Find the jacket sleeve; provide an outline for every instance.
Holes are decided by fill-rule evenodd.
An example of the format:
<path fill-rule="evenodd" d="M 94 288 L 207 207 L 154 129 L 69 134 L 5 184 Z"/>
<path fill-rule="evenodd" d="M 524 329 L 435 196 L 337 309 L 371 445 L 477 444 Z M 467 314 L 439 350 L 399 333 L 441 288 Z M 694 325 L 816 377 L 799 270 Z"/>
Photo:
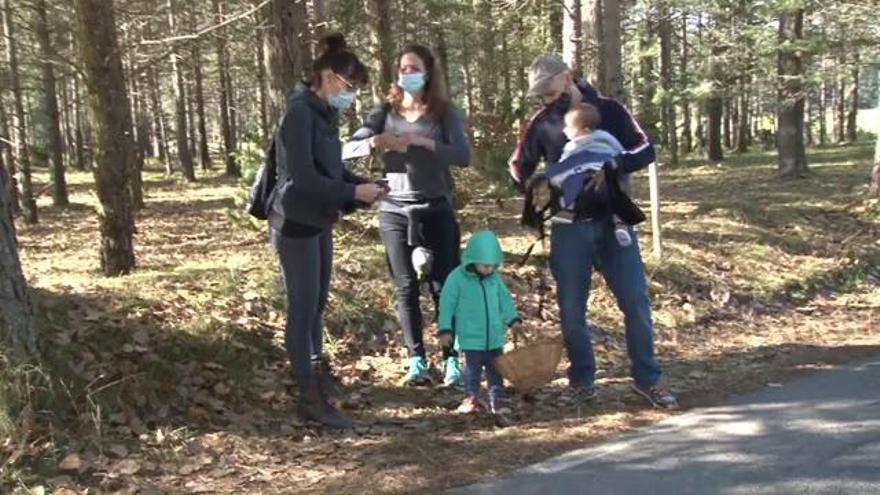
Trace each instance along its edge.
<path fill-rule="evenodd" d="M 508 170 L 514 184 L 521 192 L 525 192 L 525 185 L 528 180 L 534 173 L 538 164 L 543 157 L 544 153 L 540 145 L 537 132 L 539 117 L 543 114 L 544 110 L 540 110 L 533 115 L 525 126 L 521 129 L 519 138 L 512 154 L 508 162 Z"/>
<path fill-rule="evenodd" d="M 435 145 L 435 154 L 441 161 L 450 165 L 454 165 L 464 167 L 468 166 L 470 161 L 470 147 L 465 127 L 465 120 L 460 111 L 454 107 L 450 109 L 442 124 L 445 128 L 443 133 L 446 141 L 438 141 Z"/>
<path fill-rule="evenodd" d="M 313 151 L 314 117 L 309 109 L 292 106 L 284 118 L 279 130 L 276 146 L 276 158 L 278 165 L 286 167 L 296 194 L 308 199 L 328 203 L 341 210 L 355 198 L 355 185 L 345 180 L 333 179 L 317 173 Z"/>
<path fill-rule="evenodd" d="M 382 103 L 371 110 L 367 116 L 359 129 L 353 133 L 349 141 L 358 141 L 371 138 L 384 132 L 385 118 L 387 114 L 387 103 Z"/>
<path fill-rule="evenodd" d="M 500 297 L 500 313 L 506 326 L 510 326 L 521 321 L 516 308 L 514 300 L 509 290 L 504 282 L 502 280 L 499 293 Z"/>
<path fill-rule="evenodd" d="M 645 168 L 656 160 L 656 155 L 654 147 L 649 138 L 629 111 L 619 103 L 614 102 L 617 114 L 616 118 L 620 120 L 621 126 L 616 136 L 624 149 L 615 159 L 622 173 L 631 173 Z"/>
<path fill-rule="evenodd" d="M 439 333 L 449 332 L 454 331 L 453 322 L 460 292 L 460 273 L 454 270 L 448 277 L 442 288 L 439 304 L 439 310 L 438 327 Z"/>

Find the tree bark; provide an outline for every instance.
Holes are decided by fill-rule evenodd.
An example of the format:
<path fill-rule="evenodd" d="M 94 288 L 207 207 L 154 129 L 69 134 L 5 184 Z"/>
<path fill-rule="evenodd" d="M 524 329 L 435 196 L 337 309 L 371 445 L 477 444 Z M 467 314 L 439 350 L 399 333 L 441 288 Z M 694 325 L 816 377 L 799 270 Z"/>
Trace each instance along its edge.
<path fill-rule="evenodd" d="M 583 76 L 583 60 L 582 10 L 581 0 L 563 0 L 563 18 L 563 58 L 577 77 Z"/>
<path fill-rule="evenodd" d="M 601 86 L 602 93 L 622 103 L 624 99 L 624 80 L 622 68 L 622 39 L 621 16 L 621 5 L 619 0 L 602 0 L 603 5 L 602 20 L 604 38 L 602 57 L 605 70 Z"/>
<path fill-rule="evenodd" d="M 584 49 L 587 57 L 586 63 L 587 77 L 594 86 L 602 90 L 606 69 L 606 65 L 603 57 L 605 41 L 604 34 L 602 14 L 602 0 L 588 0 L 587 11 L 587 20 L 584 24 L 583 28 L 586 32 L 587 44 Z"/>
<path fill-rule="evenodd" d="M 113 0 L 74 0 L 80 55 L 80 64 L 85 74 L 96 139 L 96 159 L 95 179 L 102 210 L 100 217 L 101 247 L 101 267 L 104 275 L 113 276 L 130 272 L 135 266 L 133 243 L 134 222 L 128 185 L 132 165 L 134 161 L 133 142 L 128 131 L 131 127 L 131 118 L 126 92 L 120 52 L 116 30 Z"/>
<path fill-rule="evenodd" d="M 495 43 L 495 35 L 492 22 L 483 22 L 478 30 L 479 36 L 479 63 L 477 72 L 479 93 L 479 110 L 481 121 L 495 115 L 495 96 L 497 92 L 497 81 Z M 490 0 L 474 0 L 474 10 L 477 19 L 492 20 L 493 11 Z"/>
<path fill-rule="evenodd" d="M 18 190 L 15 182 L 16 166 L 13 143 L 14 139 L 8 120 L 6 112 L 6 106 L 3 101 L 2 94 L 0 94 L 0 138 L 3 142 L 0 142 L 0 152 L 2 152 L 6 167 L 8 171 L 7 181 L 9 204 L 9 210 L 11 214 L 16 215 L 20 213 L 20 208 Z"/>
<path fill-rule="evenodd" d="M 225 34 L 222 30 L 215 36 L 220 80 L 219 89 L 219 116 L 226 176 L 237 177 L 241 174 L 240 167 L 237 161 L 235 151 L 236 147 L 232 132 L 230 105 L 230 82 L 228 52 Z M 223 22 L 224 6 L 223 0 L 213 0 L 213 5 L 216 23 Z M 265 96 L 265 88 L 261 93 Z"/>
<path fill-rule="evenodd" d="M 845 95 L 845 75 L 841 74 L 838 77 L 835 98 L 835 123 L 836 143 L 840 144 L 845 141 L 846 134 L 845 129 L 846 100 Z"/>
<path fill-rule="evenodd" d="M 268 114 L 274 118 L 280 115 L 285 110 L 288 93 L 295 87 L 299 77 L 303 74 L 305 57 L 302 42 L 307 26 L 305 24 L 306 14 L 304 0 L 272 0 L 263 10 L 263 17 L 265 25 L 264 36 L 264 45 L 268 100 Z"/>
<path fill-rule="evenodd" d="M 639 53 L 638 57 L 639 73 L 637 80 L 633 82 L 635 90 L 631 94 L 635 95 L 637 119 L 640 125 L 648 134 L 652 141 L 658 139 L 658 123 L 661 119 L 655 101 L 657 90 L 657 81 L 654 74 L 655 66 L 655 59 L 650 47 L 657 35 L 656 22 L 657 11 L 653 5 L 648 5 L 645 22 L 639 34 Z"/>
<path fill-rule="evenodd" d="M 671 14 L 668 3 L 664 0 L 660 3 L 660 9 L 658 13 L 659 22 L 661 82 L 663 91 L 662 102 L 662 130 L 666 147 L 669 153 L 670 164 L 678 164 L 678 145 L 675 106 L 673 95 L 675 91 L 673 78 L 672 41 L 672 25 Z"/>
<path fill-rule="evenodd" d="M 857 49 L 853 53 L 853 59 L 851 71 L 851 77 L 849 95 L 849 108 L 847 114 L 847 127 L 846 125 L 847 141 L 854 144 L 858 138 L 857 120 L 859 101 L 860 67 L 860 55 Z"/>
<path fill-rule="evenodd" d="M 680 74 L 682 101 L 682 105 L 683 125 L 681 138 L 682 144 L 682 151 L 689 154 L 693 148 L 691 115 L 690 98 L 688 94 L 689 56 L 688 34 L 687 30 L 688 14 L 686 11 L 682 13 L 681 26 L 681 39 L 682 41 L 680 63 Z"/>
<path fill-rule="evenodd" d="M 818 100 L 819 107 L 818 111 L 819 127 L 819 145 L 822 147 L 826 146 L 828 142 L 827 119 L 827 96 L 828 92 L 827 75 L 826 71 L 824 69 L 824 59 L 823 62 L 822 79 L 820 87 L 820 92 Z"/>
<path fill-rule="evenodd" d="M 749 128 L 750 99 L 749 95 L 750 89 L 750 79 L 748 75 L 741 76 L 741 87 L 739 94 L 740 105 L 737 137 L 736 144 L 736 150 L 739 154 L 748 151 L 750 127 Z"/>
<path fill-rule="evenodd" d="M 6 169 L 0 164 L 0 272 L 3 282 L 0 286 L 0 323 L 3 333 L 3 350 L 10 352 L 16 360 L 24 360 L 37 354 L 36 333 L 33 315 L 33 310 L 19 256 L 11 202 L 9 195 L 10 186 Z"/>
<path fill-rule="evenodd" d="M 82 98 L 80 87 L 80 78 L 76 73 L 73 77 L 74 85 L 73 91 L 74 105 L 74 132 L 76 144 L 75 155 L 75 168 L 80 171 L 85 171 L 87 167 L 85 136 L 83 119 Z"/>
<path fill-rule="evenodd" d="M 724 50 L 715 42 L 711 48 L 711 52 L 709 60 L 710 86 L 710 94 L 706 102 L 707 125 L 706 132 L 707 158 L 712 162 L 723 162 L 722 131 L 724 106 L 721 85 L 725 75 L 721 56 Z"/>
<path fill-rule="evenodd" d="M 376 82 L 373 86 L 373 94 L 374 102 L 381 101 L 394 79 L 393 69 L 394 65 L 394 41 L 392 36 L 391 5 L 391 0 L 364 0 L 370 29 L 370 40 L 374 71 L 377 73 Z"/>
<path fill-rule="evenodd" d="M 208 144 L 208 139 L 206 119 L 204 91 L 201 48 L 198 41 L 193 43 L 192 52 L 193 68 L 195 83 L 195 103 L 197 116 L 198 120 L 197 129 L 199 137 L 198 150 L 202 170 L 211 170 L 212 164 Z"/>
<path fill-rule="evenodd" d="M 731 149 L 733 141 L 732 138 L 732 127 L 733 113 L 730 96 L 723 98 L 723 118 L 722 122 L 723 128 L 722 132 L 723 136 L 723 141 L 725 149 Z"/>
<path fill-rule="evenodd" d="M 270 123 L 267 111 L 267 102 L 266 75 L 264 61 L 264 48 L 262 40 L 262 28 L 259 15 L 255 15 L 255 19 L 257 38 L 254 44 L 255 48 L 255 73 L 257 78 L 259 102 L 258 100 L 261 136 L 263 140 L 267 140 L 270 132 Z"/>
<path fill-rule="evenodd" d="M 803 9 L 795 9 L 780 13 L 778 33 L 778 126 L 777 137 L 778 159 L 778 171 L 781 177 L 801 177 L 808 171 L 804 141 L 804 90 L 803 85 L 804 69 L 801 48 L 796 45 L 803 37 L 803 23 L 804 13 Z"/>
<path fill-rule="evenodd" d="M 880 194 L 880 128 L 875 125 L 875 130 L 876 134 L 875 141 L 874 165 L 872 173 L 870 188 L 870 193 L 876 196 Z M 880 82 L 880 68 L 877 69 L 877 81 Z M 877 108 L 880 108 L 880 91 L 878 91 L 878 101 Z"/>
<path fill-rule="evenodd" d="M 178 45 L 174 43 L 171 50 L 172 85 L 174 89 L 176 121 L 175 129 L 177 154 L 178 160 L 184 176 L 187 181 L 195 181 L 194 161 L 191 153 L 187 125 L 187 110 L 186 93 L 183 72 L 181 65 L 181 58 Z M 177 9 L 177 0 L 167 0 L 169 32 L 173 35 L 177 33 L 176 21 Z"/>
<path fill-rule="evenodd" d="M 7 56 L 9 85 L 13 96 L 13 118 L 12 127 L 16 137 L 18 182 L 21 211 L 26 224 L 36 224 L 38 220 L 37 209 L 33 189 L 31 174 L 30 150 L 28 140 L 27 128 L 18 62 L 17 37 L 13 20 L 13 12 L 9 0 L 0 0 L 4 16 L 4 28 Z"/>
<path fill-rule="evenodd" d="M 549 38 L 551 45 L 551 51 L 555 53 L 559 53 L 563 51 L 564 43 L 563 27 L 564 23 L 564 14 L 560 0 L 547 0 L 545 4 L 548 11 L 548 16 Z M 481 19 L 487 24 L 491 24 L 487 21 L 492 17 L 480 17 L 478 12 L 477 19 Z M 475 7 L 478 2 L 483 2 L 488 4 L 490 0 L 475 0 Z"/>

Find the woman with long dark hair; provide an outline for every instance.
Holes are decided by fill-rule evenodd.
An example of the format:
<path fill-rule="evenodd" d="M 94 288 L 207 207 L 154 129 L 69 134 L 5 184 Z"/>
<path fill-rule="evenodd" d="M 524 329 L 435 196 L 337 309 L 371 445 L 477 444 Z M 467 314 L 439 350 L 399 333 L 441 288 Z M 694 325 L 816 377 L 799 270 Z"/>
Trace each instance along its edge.
<path fill-rule="evenodd" d="M 314 62 L 310 80 L 298 85 L 289 99 L 286 111 L 279 121 L 275 137 L 275 147 L 278 184 L 270 199 L 269 225 L 271 242 L 278 253 L 287 297 L 287 317 L 285 343 L 299 391 L 299 414 L 305 418 L 336 428 L 348 428 L 352 423 L 330 402 L 338 392 L 328 364 L 322 354 L 324 312 L 328 298 L 332 261 L 332 228 L 345 211 L 353 211 L 357 205 L 369 205 L 380 199 L 384 193 L 383 187 L 352 175 L 344 168 L 338 129 L 338 113 L 349 108 L 354 101 L 357 88 L 367 84 L 367 69 L 347 47 L 341 33 L 325 37 L 323 51 Z"/>
<path fill-rule="evenodd" d="M 353 139 L 369 139 L 372 147 L 380 151 L 390 192 L 380 205 L 379 217 L 381 237 L 386 250 L 387 263 L 395 284 L 398 313 L 409 355 L 408 370 L 403 382 L 410 385 L 425 385 L 431 382 L 426 359 L 423 338 L 424 321 L 420 306 L 420 278 L 429 283 L 436 310 L 438 298 L 446 277 L 460 262 L 460 233 L 453 206 L 454 186 L 449 166 L 468 166 L 470 151 L 463 118 L 448 97 L 441 68 L 430 49 L 414 43 L 403 48 L 396 57 L 396 81 L 391 86 L 386 103 L 376 108 L 367 118 L 362 128 L 354 134 Z M 461 384 L 461 373 L 456 353 L 447 346 L 443 352 L 446 385 Z"/>

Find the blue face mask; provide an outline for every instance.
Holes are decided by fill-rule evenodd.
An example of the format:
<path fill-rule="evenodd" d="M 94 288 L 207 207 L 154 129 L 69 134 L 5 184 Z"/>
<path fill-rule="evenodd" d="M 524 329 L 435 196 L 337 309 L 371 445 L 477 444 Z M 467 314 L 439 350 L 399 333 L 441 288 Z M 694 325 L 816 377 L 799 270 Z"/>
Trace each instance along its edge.
<path fill-rule="evenodd" d="M 344 111 L 351 107 L 355 100 L 355 93 L 352 91 L 342 91 L 334 95 L 330 95 L 328 98 L 328 104 L 333 107 L 339 110 Z"/>
<path fill-rule="evenodd" d="M 397 83 L 406 93 L 413 94 L 417 93 L 423 89 L 426 83 L 426 78 L 424 73 L 413 73 L 411 74 L 401 74 L 398 79 Z"/>

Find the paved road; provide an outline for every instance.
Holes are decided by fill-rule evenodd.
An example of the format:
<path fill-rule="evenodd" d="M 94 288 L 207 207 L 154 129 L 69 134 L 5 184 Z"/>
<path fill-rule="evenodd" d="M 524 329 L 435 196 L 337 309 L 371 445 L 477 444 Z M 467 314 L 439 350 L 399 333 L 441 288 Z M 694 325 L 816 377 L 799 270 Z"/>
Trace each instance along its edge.
<path fill-rule="evenodd" d="M 449 494 L 466 495 L 660 494 L 664 495 L 705 494 L 745 495 L 760 494 L 860 494 L 880 495 L 880 360 L 880 356 L 867 362 L 820 372 L 775 388 L 768 388 L 732 401 L 726 406 L 695 410 L 597 446 L 569 453 L 514 473 L 504 478 L 454 490 Z"/>

